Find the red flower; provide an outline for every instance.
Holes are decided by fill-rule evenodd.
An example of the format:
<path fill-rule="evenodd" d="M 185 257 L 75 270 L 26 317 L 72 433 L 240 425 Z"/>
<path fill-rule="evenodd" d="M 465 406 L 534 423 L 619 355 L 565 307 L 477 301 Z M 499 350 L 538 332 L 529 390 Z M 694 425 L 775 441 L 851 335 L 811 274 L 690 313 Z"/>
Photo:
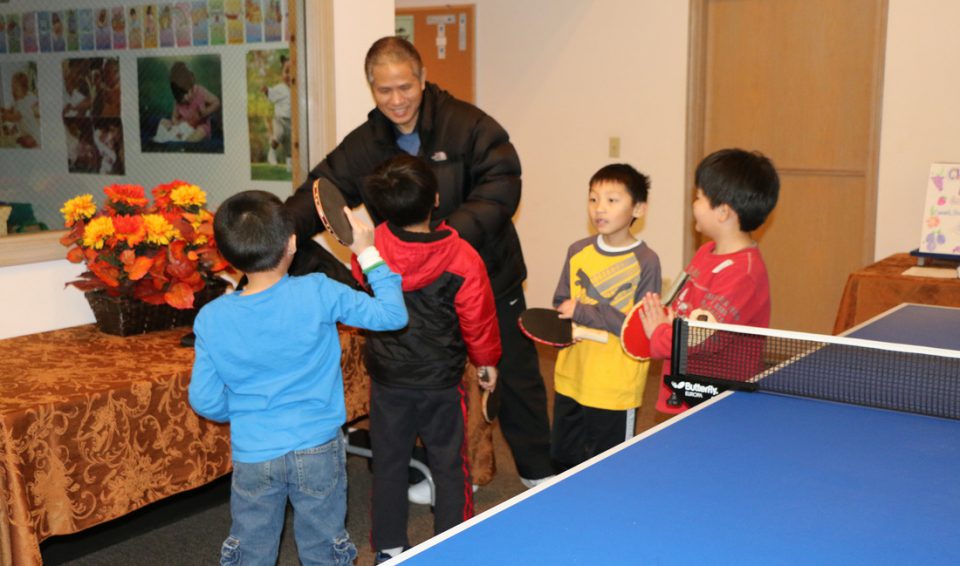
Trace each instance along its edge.
<path fill-rule="evenodd" d="M 151 304 L 166 304 L 181 309 L 193 308 L 195 294 L 216 278 L 218 273 L 232 270 L 220 254 L 213 238 L 213 215 L 198 204 L 206 201 L 202 189 L 178 180 L 156 186 L 152 191 L 155 203 L 150 207 L 142 186 L 114 184 L 104 188 L 108 201 L 94 214 L 79 214 L 79 199 L 73 199 L 65 205 L 65 222 L 71 230 L 59 240 L 68 248 L 67 257 L 73 263 L 85 263 L 88 269 L 78 280 L 67 283 L 85 291 L 102 289 L 113 296 L 129 296 Z M 192 201 L 189 212 L 172 200 L 171 192 L 186 186 Z M 149 227 L 158 223 L 166 226 L 162 238 L 151 232 Z"/>

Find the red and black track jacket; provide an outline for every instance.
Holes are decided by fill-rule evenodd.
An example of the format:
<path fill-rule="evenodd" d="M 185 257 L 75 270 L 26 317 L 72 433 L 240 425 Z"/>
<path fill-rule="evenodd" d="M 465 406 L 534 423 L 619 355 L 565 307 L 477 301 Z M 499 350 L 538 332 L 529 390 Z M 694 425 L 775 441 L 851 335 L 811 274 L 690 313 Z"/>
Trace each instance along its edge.
<path fill-rule="evenodd" d="M 405 302 L 409 315 L 409 325 L 399 331 L 370 333 L 365 350 L 365 362 L 372 379 L 389 386 L 429 389 L 449 387 L 460 382 L 467 357 L 476 365 L 497 365 L 501 354 L 500 337 L 492 290 L 485 266 L 479 254 L 452 228 L 442 222 L 430 233 L 408 232 L 387 223 L 380 224 L 375 231 L 375 245 L 389 268 L 401 275 Z M 354 276 L 362 283 L 362 273 L 354 257 L 353 266 Z"/>

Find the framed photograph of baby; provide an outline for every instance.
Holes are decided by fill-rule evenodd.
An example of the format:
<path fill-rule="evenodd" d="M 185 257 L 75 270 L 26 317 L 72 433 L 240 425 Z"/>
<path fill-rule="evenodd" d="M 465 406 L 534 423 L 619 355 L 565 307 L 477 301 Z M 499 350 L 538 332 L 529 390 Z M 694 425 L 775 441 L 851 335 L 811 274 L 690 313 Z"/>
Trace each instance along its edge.
<path fill-rule="evenodd" d="M 291 136 L 292 132 L 291 115 L 291 86 L 293 82 L 293 72 L 288 49 L 252 50 L 247 53 L 247 103 L 251 172 L 251 178 L 255 180 L 291 180 Z"/>
<path fill-rule="evenodd" d="M 223 120 L 221 102 L 222 92 L 220 55 L 204 54 L 173 57 L 142 57 L 137 60 L 139 113 L 141 153 L 171 152 L 224 154 Z"/>
<path fill-rule="evenodd" d="M 34 60 L 0 63 L 0 148 L 15 148 L 32 149 L 39 148 L 41 144 L 40 111 L 37 82 L 37 64 Z"/>

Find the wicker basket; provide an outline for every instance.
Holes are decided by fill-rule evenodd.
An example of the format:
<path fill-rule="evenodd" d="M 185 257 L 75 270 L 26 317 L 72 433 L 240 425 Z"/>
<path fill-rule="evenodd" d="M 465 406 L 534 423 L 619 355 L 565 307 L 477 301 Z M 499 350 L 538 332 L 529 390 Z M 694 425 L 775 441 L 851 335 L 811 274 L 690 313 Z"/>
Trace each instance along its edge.
<path fill-rule="evenodd" d="M 221 295 L 226 287 L 226 283 L 218 282 L 212 284 L 208 283 L 203 289 L 195 294 L 193 309 L 176 309 L 168 305 L 154 305 L 129 297 L 113 297 L 102 291 L 86 291 L 85 296 L 93 311 L 98 329 L 104 333 L 120 336 L 128 336 L 192 325 L 197 313 L 202 306 Z"/>

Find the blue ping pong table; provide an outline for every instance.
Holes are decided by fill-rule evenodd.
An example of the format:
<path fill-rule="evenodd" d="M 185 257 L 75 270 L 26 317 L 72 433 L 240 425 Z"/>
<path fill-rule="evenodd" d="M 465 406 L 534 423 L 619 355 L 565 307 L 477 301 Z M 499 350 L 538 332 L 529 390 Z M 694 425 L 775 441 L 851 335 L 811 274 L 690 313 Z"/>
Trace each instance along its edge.
<path fill-rule="evenodd" d="M 960 564 L 960 421 L 766 393 L 728 392 L 470 520 L 389 562 L 416 565 L 615 564 Z M 904 304 L 846 334 L 856 338 L 960 350 L 960 309 Z"/>

